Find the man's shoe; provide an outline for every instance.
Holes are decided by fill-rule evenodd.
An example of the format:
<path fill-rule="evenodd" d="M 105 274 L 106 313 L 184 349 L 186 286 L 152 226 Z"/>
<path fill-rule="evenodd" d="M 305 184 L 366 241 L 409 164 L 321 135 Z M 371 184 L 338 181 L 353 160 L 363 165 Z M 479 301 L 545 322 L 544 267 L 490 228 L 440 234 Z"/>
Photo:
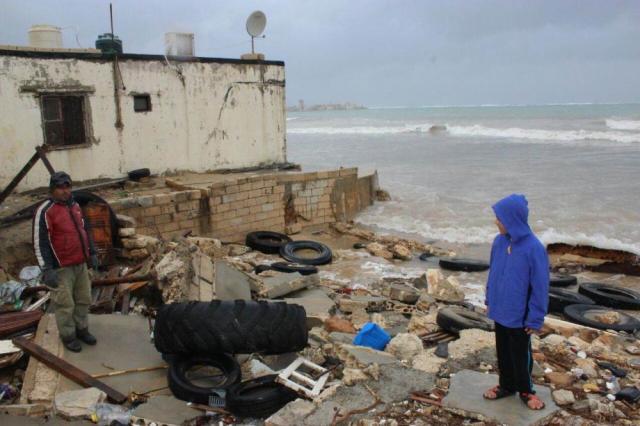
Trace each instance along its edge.
<path fill-rule="evenodd" d="M 86 344 L 90 345 L 94 345 L 97 343 L 97 339 L 89 332 L 87 327 L 87 329 L 79 329 L 76 331 L 76 335 L 78 339 L 79 339 Z"/>
<path fill-rule="evenodd" d="M 80 342 L 74 337 L 69 337 L 71 338 L 62 338 L 63 345 L 69 350 L 73 352 L 80 352 L 82 349 Z"/>

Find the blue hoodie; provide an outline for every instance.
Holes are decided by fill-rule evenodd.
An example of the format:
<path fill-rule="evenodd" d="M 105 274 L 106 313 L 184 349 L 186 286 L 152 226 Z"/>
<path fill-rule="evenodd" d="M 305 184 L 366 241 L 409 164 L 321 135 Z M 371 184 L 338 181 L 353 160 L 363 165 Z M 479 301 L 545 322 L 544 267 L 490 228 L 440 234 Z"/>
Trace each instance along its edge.
<path fill-rule="evenodd" d="M 548 256 L 544 246 L 533 233 L 528 224 L 528 203 L 525 197 L 519 194 L 513 194 L 492 205 L 497 218 L 506 227 L 507 235 L 499 234 L 494 240 L 491 251 L 490 270 L 487 284 L 486 297 L 490 318 L 505 327 L 514 328 L 526 327 L 538 330 L 542 327 L 547 310 L 549 279 L 549 267 Z"/>

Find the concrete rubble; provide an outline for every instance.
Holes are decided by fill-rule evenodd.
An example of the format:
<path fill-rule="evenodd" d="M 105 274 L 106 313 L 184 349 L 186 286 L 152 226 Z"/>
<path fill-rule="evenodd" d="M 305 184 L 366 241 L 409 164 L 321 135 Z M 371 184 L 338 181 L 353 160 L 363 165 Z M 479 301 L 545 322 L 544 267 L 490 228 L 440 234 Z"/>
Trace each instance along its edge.
<path fill-rule="evenodd" d="M 382 276 L 366 284 L 361 284 L 356 273 L 351 281 L 343 281 L 328 273 L 307 275 L 255 269 L 282 260 L 276 255 L 268 255 L 250 250 L 242 244 L 225 244 L 214 238 L 191 236 L 165 241 L 138 235 L 132 222 L 119 231 L 130 253 L 136 250 L 146 250 L 142 270 L 155 272 L 153 287 L 162 304 L 191 300 L 206 302 L 214 300 L 265 300 L 275 303 L 295 303 L 305 307 L 309 332 L 308 346 L 298 353 L 271 355 L 255 354 L 237 357 L 244 380 L 279 373 L 299 356 L 329 369 L 328 385 L 318 398 L 311 400 L 300 398 L 286 405 L 266 420 L 265 425 L 330 425 L 335 418 L 338 424 L 370 425 L 389 424 L 542 424 L 571 424 L 571 419 L 605 423 L 631 424 L 640 419 L 634 405 L 616 399 L 614 389 L 640 385 L 640 367 L 634 368 L 630 362 L 640 354 L 639 342 L 631 336 L 592 330 L 568 323 L 553 327 L 545 326 L 541 335 L 532 337 L 535 388 L 548 406 L 544 413 L 525 410 L 516 397 L 495 403 L 484 400 L 481 392 L 498 383 L 494 333 L 476 329 L 463 330 L 457 335 L 443 332 L 436 320 L 439 308 L 466 303 L 466 294 L 457 274 L 438 269 L 431 264 L 411 276 Z M 361 264 L 377 257 L 376 263 L 390 269 L 402 262 L 414 262 L 418 251 L 451 256 L 450 251 L 424 244 L 376 234 L 347 224 L 335 224 L 332 232 L 366 242 L 366 250 L 339 249 L 331 268 L 363 259 Z M 39 370 L 37 379 L 29 379 L 28 397 L 6 412 L 51 412 L 51 406 L 64 418 L 88 418 L 93 404 L 104 398 L 90 389 L 78 390 L 68 385 L 34 389 L 32 384 L 54 380 Z M 147 424 L 183 424 L 205 414 L 174 398 L 166 389 L 149 397 L 132 411 L 132 420 Z M 121 344 L 133 347 L 144 341 L 129 357 L 116 357 L 118 369 L 162 362 L 159 354 L 145 355 L 147 350 L 155 350 L 149 343 L 146 319 L 135 314 L 108 321 L 132 332 Z M 378 323 L 392 338 L 383 351 L 353 344 L 355 336 L 366 322 Z M 87 364 L 74 354 L 64 356 L 89 371 L 102 373 L 108 354 L 102 352 Z M 150 388 L 166 386 L 166 371 L 157 371 L 132 382 L 137 390 L 143 382 Z M 612 372 L 600 365 L 602 361 L 610 362 L 629 373 L 614 380 Z M 127 393 L 127 377 L 114 378 L 108 382 Z M 43 332 L 39 341 L 60 353 L 59 346 Z M 108 325 L 98 319 L 95 330 L 109 335 Z M 232 419 L 222 414 L 208 413 L 223 423 Z M 446 340 L 440 342 L 427 340 L 434 333 Z M 44 408 L 23 408 L 44 402 Z M 133 317 L 142 321 L 131 329 Z M 53 322 L 46 329 L 54 334 Z M 72 398 L 69 392 L 80 392 Z"/>

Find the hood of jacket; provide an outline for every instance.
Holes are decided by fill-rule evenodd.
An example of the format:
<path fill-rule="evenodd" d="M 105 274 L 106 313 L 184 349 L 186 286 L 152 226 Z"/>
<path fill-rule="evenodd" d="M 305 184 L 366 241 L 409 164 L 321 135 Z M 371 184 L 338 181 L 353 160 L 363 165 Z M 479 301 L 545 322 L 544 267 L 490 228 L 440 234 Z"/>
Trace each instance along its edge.
<path fill-rule="evenodd" d="M 499 221 L 504 225 L 510 238 L 513 242 L 520 240 L 526 236 L 533 233 L 528 223 L 528 202 L 525 196 L 520 194 L 512 194 L 502 199 L 492 206 L 494 212 Z"/>

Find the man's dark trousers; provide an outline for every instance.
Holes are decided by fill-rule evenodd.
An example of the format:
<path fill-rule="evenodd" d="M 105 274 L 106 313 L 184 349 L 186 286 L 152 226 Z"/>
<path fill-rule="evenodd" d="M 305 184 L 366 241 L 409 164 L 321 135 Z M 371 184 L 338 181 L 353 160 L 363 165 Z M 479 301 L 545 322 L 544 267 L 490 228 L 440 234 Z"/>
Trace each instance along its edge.
<path fill-rule="evenodd" d="M 530 336 L 526 333 L 524 328 L 511 328 L 505 327 L 496 322 L 495 325 L 495 334 L 499 374 L 499 382 L 500 388 L 511 392 L 534 393 L 532 389 L 531 373 L 533 365 Z"/>

